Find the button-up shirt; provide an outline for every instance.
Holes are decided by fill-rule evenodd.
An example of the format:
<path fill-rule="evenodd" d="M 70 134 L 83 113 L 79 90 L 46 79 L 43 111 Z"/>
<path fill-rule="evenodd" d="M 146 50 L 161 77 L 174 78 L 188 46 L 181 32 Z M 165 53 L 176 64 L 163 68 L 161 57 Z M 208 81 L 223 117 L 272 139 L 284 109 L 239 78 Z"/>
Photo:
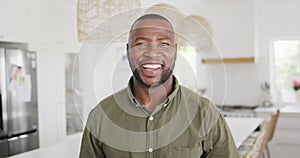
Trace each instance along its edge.
<path fill-rule="evenodd" d="M 174 76 L 174 89 L 165 101 L 156 107 L 152 113 L 139 104 L 131 92 L 131 88 L 132 78 L 128 87 L 115 93 L 103 100 L 90 112 L 86 126 L 83 135 L 80 153 L 80 158 L 196 158 L 209 157 L 232 158 L 239 158 L 238 153 L 230 131 L 223 117 L 218 109 L 209 100 L 186 88 L 178 83 Z"/>

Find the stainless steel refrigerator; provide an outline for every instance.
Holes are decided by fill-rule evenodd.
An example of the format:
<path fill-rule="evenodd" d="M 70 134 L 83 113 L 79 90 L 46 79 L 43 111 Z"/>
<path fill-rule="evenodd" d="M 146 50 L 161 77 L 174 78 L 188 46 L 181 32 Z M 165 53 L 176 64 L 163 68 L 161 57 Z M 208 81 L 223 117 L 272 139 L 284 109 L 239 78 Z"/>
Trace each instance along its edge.
<path fill-rule="evenodd" d="M 0 102 L 1 100 L 0 109 L 0 158 L 9 156 L 37 148 L 39 147 L 38 135 L 37 94 L 36 67 L 36 54 L 22 49 L 10 48 L 0 48 Z"/>

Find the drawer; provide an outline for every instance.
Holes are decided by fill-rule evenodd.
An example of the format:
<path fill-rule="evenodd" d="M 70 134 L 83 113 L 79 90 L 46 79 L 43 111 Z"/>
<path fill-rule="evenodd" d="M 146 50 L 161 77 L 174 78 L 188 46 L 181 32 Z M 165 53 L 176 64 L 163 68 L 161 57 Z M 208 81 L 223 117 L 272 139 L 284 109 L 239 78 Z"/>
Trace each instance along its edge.
<path fill-rule="evenodd" d="M 289 145 L 298 146 L 299 149 L 300 147 L 300 130 L 288 130 L 276 129 L 276 130 L 273 137 L 272 144 L 285 145 Z"/>
<path fill-rule="evenodd" d="M 277 123 L 276 128 L 281 129 L 288 129 L 299 130 L 300 132 L 300 117 L 287 117 L 279 116 L 278 122 Z"/>
<path fill-rule="evenodd" d="M 7 157 L 9 154 L 9 147 L 8 140 L 6 139 L 2 139 L 4 140 L 0 140 L 0 152 L 1 150 L 0 154 L 0 158 L 5 157 Z"/>
<path fill-rule="evenodd" d="M 21 135 L 17 137 L 10 138 L 8 139 L 9 143 L 10 156 L 11 155 L 13 155 L 28 151 L 35 149 L 37 149 L 39 146 L 38 138 L 38 134 L 37 132 L 33 132 L 35 133 Z"/>
<path fill-rule="evenodd" d="M 299 158 L 300 152 L 299 147 L 300 149 L 300 146 L 286 145 L 279 145 L 269 144 L 268 146 L 270 151 L 271 157 L 274 158 Z"/>

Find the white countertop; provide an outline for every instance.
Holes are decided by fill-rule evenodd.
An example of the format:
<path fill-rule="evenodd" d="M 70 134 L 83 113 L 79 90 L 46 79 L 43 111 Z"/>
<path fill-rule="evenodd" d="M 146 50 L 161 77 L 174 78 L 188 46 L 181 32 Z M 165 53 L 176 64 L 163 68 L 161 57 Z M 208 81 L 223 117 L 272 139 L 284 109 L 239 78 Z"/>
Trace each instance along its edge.
<path fill-rule="evenodd" d="M 268 107 L 264 107 L 256 108 L 255 111 L 258 115 L 260 117 L 261 117 L 260 114 L 269 114 L 266 116 L 269 116 L 274 113 L 279 109 L 280 111 L 280 116 L 283 115 L 281 116 L 300 117 L 300 103 L 299 105 L 295 104 L 291 105 L 278 106 Z"/>
<path fill-rule="evenodd" d="M 78 157 L 80 148 L 81 139 L 82 133 L 78 133 L 71 136 L 68 136 L 64 142 L 51 146 L 34 150 L 17 155 L 10 157 L 13 158 L 66 158 L 74 158 Z M 226 120 L 234 138 L 237 147 L 241 145 L 244 140 L 259 126 L 263 120 L 264 119 L 258 118 L 243 118 L 225 117 Z"/>
<path fill-rule="evenodd" d="M 300 114 L 300 105 L 287 105 L 283 107 L 279 110 L 281 111 L 279 112 L 284 113 L 296 114 Z"/>
<path fill-rule="evenodd" d="M 263 121 L 263 119 L 261 118 L 245 118 L 229 117 L 225 117 L 227 123 L 231 131 L 235 142 L 237 147 L 239 147 L 254 131 Z"/>
<path fill-rule="evenodd" d="M 82 133 L 78 133 L 67 137 L 65 141 L 61 143 L 47 147 L 34 150 L 30 151 L 20 154 L 10 157 L 13 158 L 77 158 L 79 154 L 81 139 Z"/>

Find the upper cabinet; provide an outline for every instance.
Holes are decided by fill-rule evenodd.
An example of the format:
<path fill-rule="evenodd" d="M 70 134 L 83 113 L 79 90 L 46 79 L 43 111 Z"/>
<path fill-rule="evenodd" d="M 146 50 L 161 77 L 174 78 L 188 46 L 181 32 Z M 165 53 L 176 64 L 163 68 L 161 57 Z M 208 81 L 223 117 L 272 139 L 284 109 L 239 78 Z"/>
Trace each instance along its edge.
<path fill-rule="evenodd" d="M 5 42 L 13 42 L 26 43 L 28 40 L 28 0 L 0 0 L 0 30 L 0 41 Z"/>
<path fill-rule="evenodd" d="M 77 0 L 53 0 L 47 1 L 33 0 L 29 0 L 29 43 L 31 47 L 51 47 L 58 48 L 65 52 L 76 52 L 79 45 L 77 35 Z"/>
<path fill-rule="evenodd" d="M 62 42 L 64 46 L 64 50 L 67 52 L 74 52 L 78 51 L 80 44 L 78 41 L 77 30 L 77 0 L 58 0 L 60 5 L 57 5 L 57 10 L 59 15 L 57 15 L 57 22 L 59 25 L 58 30 L 58 34 L 60 35 L 59 39 L 61 43 Z"/>

